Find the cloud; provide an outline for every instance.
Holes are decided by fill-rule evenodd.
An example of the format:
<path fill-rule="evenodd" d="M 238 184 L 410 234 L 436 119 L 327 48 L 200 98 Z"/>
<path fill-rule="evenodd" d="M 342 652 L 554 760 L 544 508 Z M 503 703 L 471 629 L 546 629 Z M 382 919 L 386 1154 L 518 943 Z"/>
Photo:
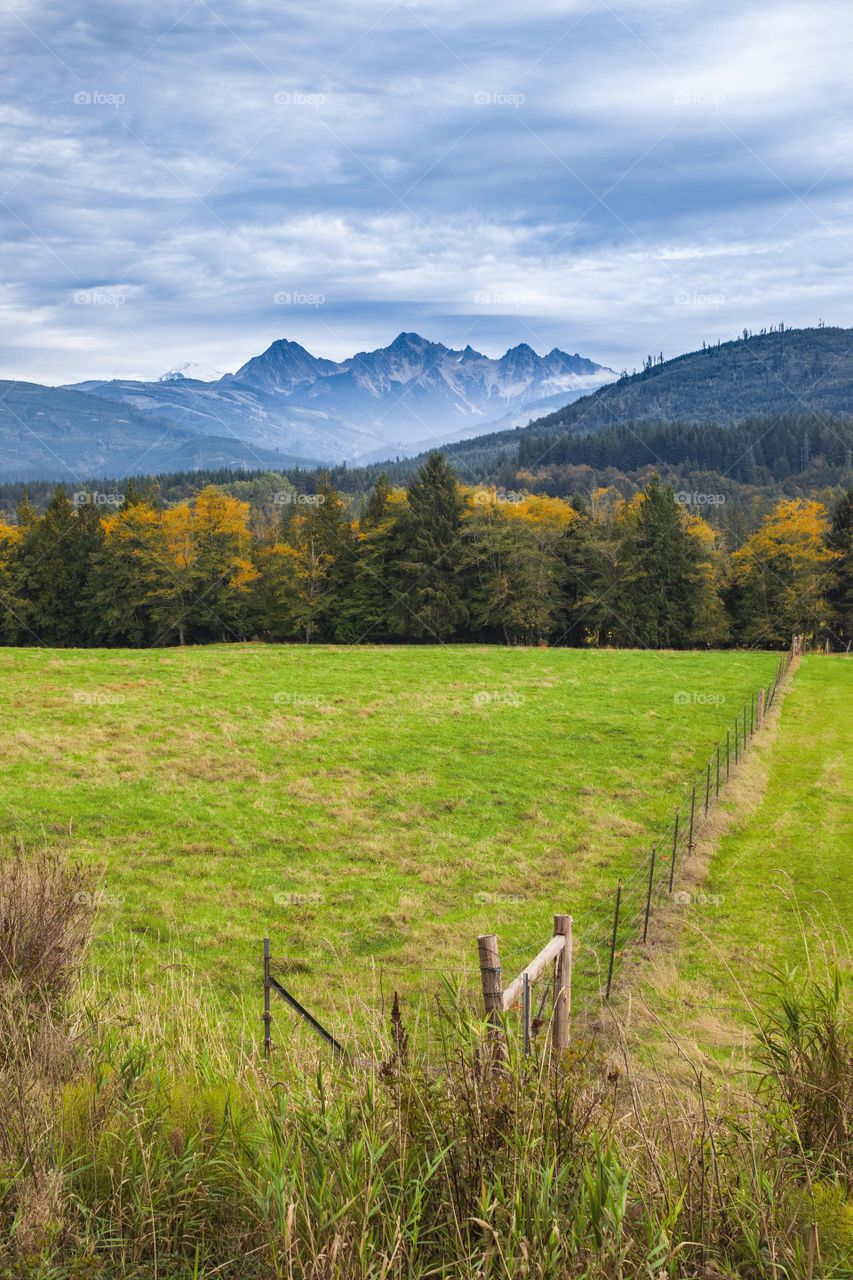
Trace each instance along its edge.
<path fill-rule="evenodd" d="M 498 0 L 485 11 L 446 0 L 338 4 L 334 16 L 264 0 L 152 0 L 144 6 L 81 0 L 72 18 L 56 0 L 16 0 L 0 19 L 8 107 L 0 114 L 0 270 L 8 286 L 0 296 L 1 374 L 55 381 L 130 374 L 150 377 L 187 358 L 231 369 L 276 336 L 290 336 L 334 357 L 386 341 L 402 326 L 447 342 L 569 346 L 613 366 L 637 364 L 648 350 L 678 351 L 764 323 L 850 322 L 850 23 L 839 0 L 793 5 L 614 0 L 614 4 L 538 0 L 524 7 Z M 323 306 L 275 304 L 276 293 L 324 295 Z M 73 297 L 86 291 L 113 301 L 80 304 Z"/>

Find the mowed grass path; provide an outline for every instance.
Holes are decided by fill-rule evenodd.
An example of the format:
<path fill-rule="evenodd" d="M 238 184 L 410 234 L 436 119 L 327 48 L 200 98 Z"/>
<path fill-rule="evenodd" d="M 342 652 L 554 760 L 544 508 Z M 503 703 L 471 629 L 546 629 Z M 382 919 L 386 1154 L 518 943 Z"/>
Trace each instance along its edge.
<path fill-rule="evenodd" d="M 106 895 L 99 917 L 95 963 L 116 981 L 131 951 L 153 983 L 160 965 L 179 956 L 210 975 L 224 991 L 243 995 L 258 983 L 260 938 L 267 933 L 294 975 L 293 988 L 320 1009 L 334 1009 L 340 997 L 327 977 L 330 947 L 353 989 L 367 989 L 375 962 L 404 991 L 428 981 L 420 969 L 454 972 L 473 967 L 477 932 L 498 931 L 514 969 L 514 949 L 544 943 L 554 909 L 579 912 L 634 864 L 746 697 L 773 675 L 778 655 L 766 653 L 692 653 L 438 647 L 345 648 L 235 645 L 148 651 L 0 650 L 2 705 L 0 800 L 8 836 L 66 846 L 77 859 L 104 866 Z"/>
<path fill-rule="evenodd" d="M 758 805 L 723 836 L 697 901 L 688 906 L 675 980 L 666 992 L 666 1015 L 677 1024 L 702 1018 L 702 1009 L 727 1012 L 735 1022 L 747 1020 L 750 1001 L 760 1003 L 771 984 L 770 971 L 796 967 L 804 975 L 810 962 L 834 951 L 850 960 L 850 932 L 853 926 L 853 660 L 815 655 L 804 658 L 783 703 L 778 733 L 765 750 L 766 789 Z M 729 1038 L 724 1028 L 719 1043 L 724 1046 Z"/>

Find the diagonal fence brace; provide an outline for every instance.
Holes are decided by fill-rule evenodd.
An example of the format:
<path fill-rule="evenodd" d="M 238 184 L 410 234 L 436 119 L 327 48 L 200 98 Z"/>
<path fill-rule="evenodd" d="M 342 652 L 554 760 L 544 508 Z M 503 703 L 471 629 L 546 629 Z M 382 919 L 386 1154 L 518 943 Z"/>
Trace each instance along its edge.
<path fill-rule="evenodd" d="M 344 1048 L 330 1032 L 326 1030 L 312 1014 L 271 975 L 269 979 L 271 988 L 304 1020 L 311 1026 L 313 1030 L 342 1056 L 346 1056 L 347 1052 Z"/>

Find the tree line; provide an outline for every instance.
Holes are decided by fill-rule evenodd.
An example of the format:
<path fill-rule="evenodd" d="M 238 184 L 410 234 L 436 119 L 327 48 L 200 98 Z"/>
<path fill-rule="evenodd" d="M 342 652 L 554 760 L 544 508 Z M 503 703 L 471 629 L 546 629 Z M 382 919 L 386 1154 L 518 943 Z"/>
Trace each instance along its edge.
<path fill-rule="evenodd" d="M 490 643 L 682 648 L 733 645 L 784 647 L 794 631 L 845 648 L 853 633 L 853 490 L 830 509 L 811 499 L 781 499 L 737 549 L 702 516 L 703 501 L 715 495 L 676 494 L 656 476 L 629 499 L 612 486 L 572 500 L 526 491 L 462 485 L 444 456 L 435 452 L 401 488 L 381 473 L 357 513 L 326 475 L 307 494 L 288 484 L 260 507 L 209 484 L 193 497 L 169 504 L 132 483 L 123 494 L 68 494 L 60 485 L 42 514 L 23 498 L 14 522 L 0 521 L 0 643 L 69 646 L 150 646 L 240 640 L 352 643 L 476 641 Z"/>

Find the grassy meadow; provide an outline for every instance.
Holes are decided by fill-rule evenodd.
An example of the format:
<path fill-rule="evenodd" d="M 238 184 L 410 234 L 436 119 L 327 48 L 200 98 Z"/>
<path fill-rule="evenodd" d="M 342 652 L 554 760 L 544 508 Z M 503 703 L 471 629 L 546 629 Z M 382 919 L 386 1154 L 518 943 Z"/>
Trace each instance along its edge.
<path fill-rule="evenodd" d="M 835 959 L 849 973 L 853 919 L 853 751 L 853 665 L 843 657 L 805 656 L 782 702 L 777 731 L 757 740 L 746 794 L 723 800 L 733 817 L 713 850 L 699 889 L 680 910 L 683 927 L 665 981 L 657 981 L 652 1000 L 668 1026 L 688 1030 L 700 1046 L 725 1051 L 738 1041 L 772 982 L 772 973 L 796 970 L 802 975 Z"/>
<path fill-rule="evenodd" d="M 105 871 L 92 962 L 106 981 L 157 980 L 165 964 L 186 963 L 212 978 L 237 1012 L 246 996 L 256 1001 L 261 937 L 269 934 L 293 992 L 333 1021 L 341 1012 L 341 993 L 374 996 L 376 983 L 410 993 L 437 988 L 441 975 L 476 970 L 476 933 L 495 930 L 501 937 L 504 965 L 513 970 L 548 938 L 553 911 L 583 912 L 634 867 L 746 697 L 771 678 L 779 656 L 768 653 L 696 653 L 433 647 L 350 648 L 231 645 L 137 652 L 14 650 L 0 651 L 2 802 L 7 835 L 30 845 L 45 842 Z"/>
<path fill-rule="evenodd" d="M 36 1280 L 77 1280 L 86 1274 L 150 1280 L 598 1280 L 849 1279 L 853 1262 L 853 1043 L 844 990 L 822 952 L 851 906 L 845 785 L 852 736 L 839 715 L 851 669 L 842 659 L 805 658 L 682 870 L 692 901 L 655 919 L 651 946 L 633 948 L 608 1019 L 586 1019 L 563 1054 L 552 1054 L 542 1033 L 525 1057 L 511 1021 L 499 1060 L 475 1001 L 430 1001 L 435 1037 L 413 1036 L 416 990 L 440 991 L 439 974 L 474 969 L 476 932 L 497 929 L 507 970 L 545 939 L 555 907 L 575 912 L 579 961 L 602 895 L 622 873 L 635 906 L 640 860 L 750 693 L 773 676 L 777 655 L 546 650 L 265 648 L 231 647 L 145 652 L 3 651 L 2 783 L 8 847 L 27 851 L 0 864 L 0 1274 Z M 747 986 L 758 994 L 766 969 L 802 952 L 801 918 L 810 924 L 814 981 L 791 980 L 742 1019 L 743 1069 L 706 1072 L 660 1051 L 694 1030 L 699 1051 L 716 1048 L 700 1003 L 725 1014 Z M 276 1007 L 272 1059 L 259 1054 L 260 937 L 269 932 L 293 988 L 356 1052 L 338 1059 Z M 404 991 L 402 1027 L 381 1016 L 377 995 Z M 377 1015 L 355 1035 L 345 1003 L 352 999 Z"/>

